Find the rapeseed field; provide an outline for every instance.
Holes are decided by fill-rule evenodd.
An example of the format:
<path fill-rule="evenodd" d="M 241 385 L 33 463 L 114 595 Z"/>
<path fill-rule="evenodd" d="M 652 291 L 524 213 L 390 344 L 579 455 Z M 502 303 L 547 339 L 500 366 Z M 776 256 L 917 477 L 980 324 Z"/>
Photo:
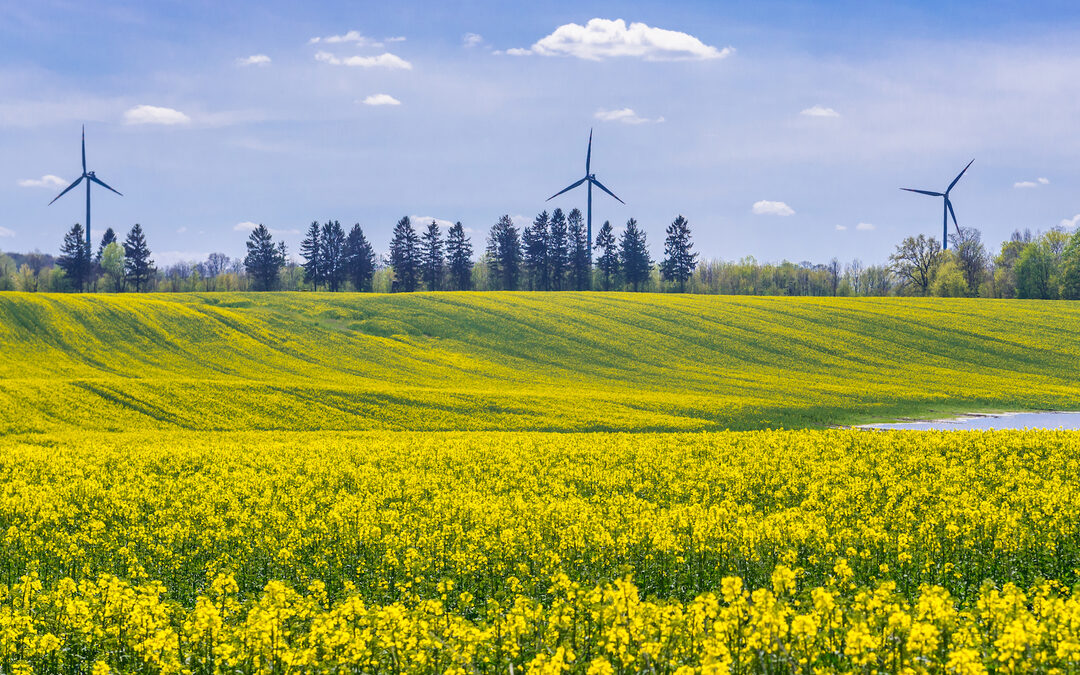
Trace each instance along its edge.
<path fill-rule="evenodd" d="M 1 296 L 0 306 L 0 673 L 394 673 L 1080 672 L 1080 434 L 1072 432 L 876 432 L 778 427 L 825 426 L 890 415 L 948 409 L 1076 407 L 1079 314 L 1067 304 L 920 300 L 634 297 L 611 294 L 435 294 L 410 297 L 278 296 Z"/>

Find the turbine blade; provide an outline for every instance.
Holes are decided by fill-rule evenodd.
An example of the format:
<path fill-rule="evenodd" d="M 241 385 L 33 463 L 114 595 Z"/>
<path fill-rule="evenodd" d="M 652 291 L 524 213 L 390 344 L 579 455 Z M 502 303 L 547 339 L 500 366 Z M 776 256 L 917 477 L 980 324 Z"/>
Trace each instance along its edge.
<path fill-rule="evenodd" d="M 549 201 L 562 194 L 577 187 L 586 181 L 588 178 L 587 176 L 581 179 L 560 191 L 550 197 L 545 201 Z"/>
<path fill-rule="evenodd" d="M 85 125 L 83 125 L 82 130 L 82 166 L 83 174 L 86 174 L 86 162 L 85 139 Z"/>
<path fill-rule="evenodd" d="M 926 195 L 933 196 L 944 196 L 944 193 L 921 190 L 905 188 L 900 188 L 901 190 L 913 192 Z"/>
<path fill-rule="evenodd" d="M 947 195 L 964 174 L 974 161 L 974 158 L 969 163 L 956 177 L 950 184 L 945 193 Z"/>
<path fill-rule="evenodd" d="M 950 200 L 946 199 L 946 205 L 949 212 L 951 216 L 958 234 L 960 236 L 960 231 L 952 204 Z"/>
<path fill-rule="evenodd" d="M 590 179 L 592 183 L 605 192 L 614 198 L 621 203 L 626 204 L 619 198 L 612 192 L 604 186 L 596 179 Z"/>
<path fill-rule="evenodd" d="M 58 195 L 49 203 L 50 205 L 56 201 L 65 194 L 74 188 L 79 185 L 85 176 L 81 176 Z"/>
<path fill-rule="evenodd" d="M 591 128 L 590 130 L 586 162 L 586 176 L 588 176 L 590 172 L 591 156 L 591 148 L 592 134 L 593 132 Z"/>
<path fill-rule="evenodd" d="M 105 183 L 93 175 L 88 175 L 89 180 L 90 180 L 121 196 L 123 196 L 122 194 Z"/>

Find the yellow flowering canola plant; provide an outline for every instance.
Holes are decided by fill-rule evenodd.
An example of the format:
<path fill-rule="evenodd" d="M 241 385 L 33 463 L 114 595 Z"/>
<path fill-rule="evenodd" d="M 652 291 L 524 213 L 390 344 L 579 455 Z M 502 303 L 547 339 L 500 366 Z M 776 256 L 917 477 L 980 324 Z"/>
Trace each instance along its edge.
<path fill-rule="evenodd" d="M 746 299 L 588 294 L 441 294 L 391 298 L 301 295 L 59 297 L 1 294 L 0 319 L 0 673 L 543 673 L 1080 672 L 1080 433 L 1043 431 L 923 433 L 768 429 L 777 422 L 821 424 L 970 403 L 983 407 L 1067 405 L 1080 394 L 1073 381 L 1080 348 L 1065 334 L 1080 316 L 1065 303 Z"/>

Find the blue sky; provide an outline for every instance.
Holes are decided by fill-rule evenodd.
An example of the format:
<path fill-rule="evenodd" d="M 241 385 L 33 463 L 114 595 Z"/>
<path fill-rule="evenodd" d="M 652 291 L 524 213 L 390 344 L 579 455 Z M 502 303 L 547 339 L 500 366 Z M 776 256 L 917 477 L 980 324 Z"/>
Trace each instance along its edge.
<path fill-rule="evenodd" d="M 543 208 L 585 206 L 581 189 L 546 204 L 544 199 L 582 175 L 587 135 L 594 128 L 593 170 L 627 205 L 595 195 L 594 225 L 609 218 L 618 229 L 633 216 L 647 231 L 655 258 L 661 256 L 664 227 L 679 213 L 689 218 L 703 257 L 882 262 L 904 236 L 923 232 L 940 237 L 940 203 L 896 188 L 942 189 L 973 156 L 976 162 L 952 194 L 960 223 L 977 227 L 994 246 L 1016 228 L 1048 229 L 1080 215 L 1080 76 L 1080 7 L 1066 2 L 753 2 L 339 3 L 239 2 L 0 2 L 0 250 L 56 252 L 65 229 L 84 218 L 81 191 L 46 204 L 79 173 L 79 128 L 86 123 L 89 167 L 126 196 L 94 193 L 94 232 L 142 223 L 159 263 L 202 258 L 212 251 L 241 255 L 248 223 L 265 223 L 295 249 L 312 219 L 360 223 L 381 251 L 401 215 L 461 221 L 474 232 L 475 245 L 503 212 L 529 220 Z"/>

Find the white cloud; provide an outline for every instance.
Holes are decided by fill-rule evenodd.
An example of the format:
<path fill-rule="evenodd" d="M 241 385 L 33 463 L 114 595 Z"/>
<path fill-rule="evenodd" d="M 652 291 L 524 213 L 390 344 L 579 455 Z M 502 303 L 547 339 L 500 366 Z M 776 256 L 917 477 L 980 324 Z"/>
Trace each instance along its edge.
<path fill-rule="evenodd" d="M 187 124 L 192 121 L 187 115 L 177 110 L 170 108 L 146 105 L 138 105 L 124 112 L 124 123 L 131 125 L 153 124 L 160 125 L 172 125 Z"/>
<path fill-rule="evenodd" d="M 1038 179 L 1037 177 L 1037 182 L 1043 185 L 1046 185 L 1050 183 L 1049 179 L 1048 179 L 1044 177 L 1039 177 Z"/>
<path fill-rule="evenodd" d="M 493 53 L 498 54 L 505 54 L 515 56 L 524 56 L 532 54 L 532 50 L 523 48 L 512 48 L 502 51 L 497 51 Z"/>
<path fill-rule="evenodd" d="M 351 30 L 341 35 L 334 35 L 323 37 L 314 37 L 309 40 L 309 44 L 317 44 L 321 43 L 326 44 L 354 43 L 360 46 L 366 46 L 379 47 L 383 45 L 379 42 L 371 39 L 354 30 Z M 391 38 L 390 41 L 399 41 L 405 38 Z"/>
<path fill-rule="evenodd" d="M 833 118 L 841 116 L 837 111 L 831 108 L 818 105 L 816 105 L 809 108 L 803 109 L 799 114 L 803 116 L 816 117 L 828 117 Z"/>
<path fill-rule="evenodd" d="M 382 106 L 386 105 L 395 106 L 402 104 L 399 100 L 387 94 L 380 93 L 368 96 L 362 100 L 363 104 L 371 106 Z"/>
<path fill-rule="evenodd" d="M 856 230 L 863 231 L 872 231 L 876 229 L 876 225 L 869 223 L 861 222 L 856 225 Z"/>
<path fill-rule="evenodd" d="M 1013 188 L 1034 188 L 1038 186 L 1038 183 L 1031 181 L 1020 181 L 1014 183 Z"/>
<path fill-rule="evenodd" d="M 406 37 L 402 36 L 394 36 L 383 39 L 386 42 L 393 43 L 406 41 Z"/>
<path fill-rule="evenodd" d="M 17 185 L 21 187 L 37 187 L 54 189 L 66 187 L 69 183 L 64 179 L 54 175 L 49 174 L 43 176 L 39 179 L 23 179 L 17 181 Z"/>
<path fill-rule="evenodd" d="M 232 229 L 239 232 L 249 232 L 255 230 L 260 224 L 249 221 L 244 221 L 234 225 Z M 301 233 L 298 229 L 281 229 L 267 228 L 270 233 L 276 235 L 296 235 Z"/>
<path fill-rule="evenodd" d="M 1060 226 L 1066 228 L 1075 228 L 1080 222 L 1080 213 L 1069 219 L 1062 219 L 1060 222 Z"/>
<path fill-rule="evenodd" d="M 752 212 L 757 215 L 765 215 L 788 216 L 794 215 L 795 211 L 785 203 L 781 201 L 773 201 L 761 200 L 753 204 Z"/>
<path fill-rule="evenodd" d="M 845 231 L 849 228 L 846 227 L 848 226 L 840 225 L 839 224 L 834 227 L 838 231 Z"/>
<path fill-rule="evenodd" d="M 15 232 L 7 228 L 0 226 L 0 238 L 15 237 Z"/>
<path fill-rule="evenodd" d="M 154 261 L 157 266 L 168 266 L 183 263 L 197 263 L 205 260 L 209 257 L 209 252 L 190 251 L 154 251 Z"/>
<path fill-rule="evenodd" d="M 483 43 L 483 37 L 477 33 L 473 33 L 469 32 L 463 36 L 463 43 L 465 47 L 474 47 L 479 45 Z"/>
<path fill-rule="evenodd" d="M 315 54 L 316 60 L 330 64 L 364 68 L 381 67 L 392 69 L 399 69 L 412 70 L 412 64 L 405 60 L 391 53 L 386 53 L 376 56 L 355 56 L 343 58 L 336 57 L 328 52 L 321 51 Z"/>
<path fill-rule="evenodd" d="M 428 216 L 412 215 L 409 218 L 415 228 L 420 229 L 425 228 L 434 220 L 441 228 L 446 229 L 454 225 L 453 221 Z"/>
<path fill-rule="evenodd" d="M 653 119 L 638 116 L 632 108 L 625 108 L 617 110 L 598 110 L 594 115 L 596 119 L 603 121 L 615 121 L 627 124 L 657 123 L 664 122 L 663 116 Z"/>
<path fill-rule="evenodd" d="M 237 59 L 237 65 L 244 66 L 265 66 L 271 64 L 271 58 L 264 54 L 257 54 L 246 57 Z"/>
<path fill-rule="evenodd" d="M 705 44 L 695 37 L 686 33 L 652 27 L 640 22 L 631 23 L 628 27 L 623 19 L 611 20 L 592 18 L 584 26 L 574 23 L 562 25 L 549 35 L 539 40 L 529 49 L 514 48 L 506 50 L 505 54 L 522 55 L 530 53 L 547 56 L 572 56 L 583 59 L 600 60 L 610 57 L 637 57 L 652 61 L 673 60 L 699 60 L 724 58 L 735 51 L 731 46 L 720 49 Z"/>

